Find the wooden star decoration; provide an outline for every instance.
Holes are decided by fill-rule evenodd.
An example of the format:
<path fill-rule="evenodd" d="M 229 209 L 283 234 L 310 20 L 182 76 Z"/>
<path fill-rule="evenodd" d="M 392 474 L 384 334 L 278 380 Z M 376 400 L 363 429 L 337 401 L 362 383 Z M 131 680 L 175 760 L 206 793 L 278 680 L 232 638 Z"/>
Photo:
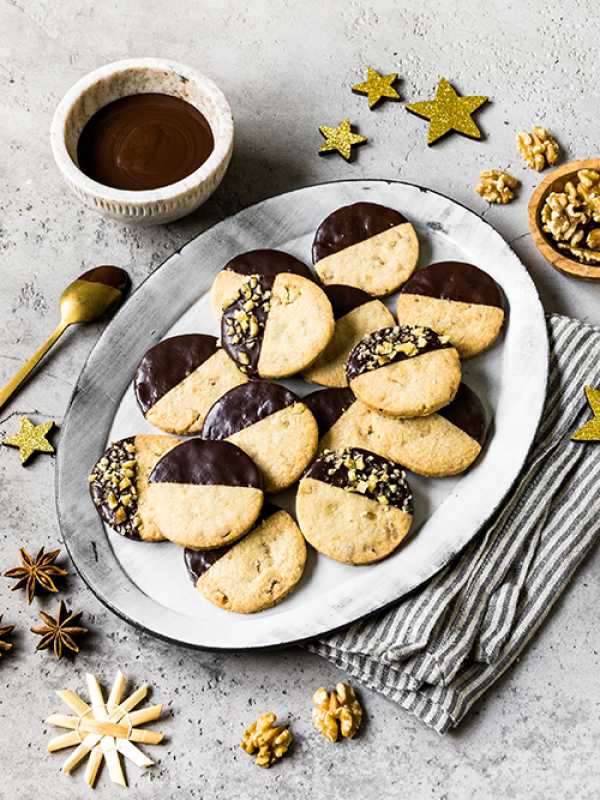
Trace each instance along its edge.
<path fill-rule="evenodd" d="M 320 155 L 336 151 L 346 160 L 350 160 L 352 153 L 352 146 L 365 143 L 367 141 L 367 137 L 352 132 L 350 120 L 346 118 L 336 127 L 320 126 L 319 130 L 326 140 L 319 150 Z"/>
<path fill-rule="evenodd" d="M 392 86 L 398 77 L 398 73 L 391 73 L 386 75 L 382 75 L 372 67 L 368 67 L 367 80 L 352 86 L 352 92 L 367 95 L 369 109 L 374 108 L 382 99 L 399 100 L 400 96 L 396 89 Z"/>
<path fill-rule="evenodd" d="M 474 139 L 481 139 L 481 132 L 471 116 L 475 111 L 488 101 L 487 96 L 470 96 L 460 97 L 447 78 L 441 78 L 439 82 L 434 100 L 416 102 L 406 106 L 408 111 L 429 120 L 428 145 L 432 144 L 448 133 L 453 131 Z"/>
<path fill-rule="evenodd" d="M 126 683 L 123 673 L 118 671 L 106 702 L 96 676 L 86 672 L 86 682 L 91 703 L 87 703 L 75 692 L 69 689 L 56 692 L 59 697 L 76 715 L 53 714 L 45 721 L 49 724 L 67 729 L 71 732 L 52 738 L 48 744 L 48 751 L 52 752 L 75 746 L 74 750 L 61 767 L 64 774 L 69 774 L 89 755 L 84 776 L 85 782 L 93 789 L 103 758 L 105 759 L 112 782 L 122 786 L 127 786 L 119 753 L 142 769 L 155 764 L 133 742 L 150 745 L 159 744 L 164 738 L 164 733 L 136 727 L 158 719 L 162 713 L 163 704 L 150 706 L 137 711 L 132 711 L 148 695 L 149 685 L 143 685 L 121 702 Z"/>
<path fill-rule="evenodd" d="M 48 421 L 35 426 L 27 417 L 20 417 L 20 430 L 11 437 L 5 439 L 2 443 L 9 446 L 18 447 L 22 464 L 25 464 L 34 452 L 53 453 L 55 452 L 54 448 L 47 439 L 47 435 L 55 424 L 54 421 Z"/>
<path fill-rule="evenodd" d="M 585 386 L 584 389 L 587 400 L 593 415 L 592 419 L 586 423 L 571 436 L 572 441 L 600 441 L 600 389 L 596 389 L 590 386 Z"/>

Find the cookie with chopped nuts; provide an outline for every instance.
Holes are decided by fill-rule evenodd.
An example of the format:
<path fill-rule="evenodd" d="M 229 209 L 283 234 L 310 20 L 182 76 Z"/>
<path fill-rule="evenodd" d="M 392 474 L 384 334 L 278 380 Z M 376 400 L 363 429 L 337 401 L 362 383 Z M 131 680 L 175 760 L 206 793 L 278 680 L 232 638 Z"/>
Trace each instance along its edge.
<path fill-rule="evenodd" d="M 400 324 L 428 326 L 441 335 L 447 336 L 462 358 L 469 358 L 489 348 L 500 334 L 505 318 L 503 293 L 499 286 L 488 273 L 473 265 L 461 262 L 449 261 L 436 263 L 418 271 L 402 288 L 397 300 L 397 316 Z"/>
<path fill-rule="evenodd" d="M 285 252 L 271 249 L 260 249 L 239 254 L 229 261 L 219 272 L 214 279 L 210 293 L 214 314 L 218 321 L 221 317 L 222 311 L 234 301 L 245 279 L 253 275 L 259 275 L 266 284 L 272 284 L 276 276 L 285 273 L 299 275 L 309 280 L 313 280 L 313 275 L 310 269 L 300 260 Z"/>
<path fill-rule="evenodd" d="M 195 437 L 176 446 L 158 461 L 150 474 L 146 493 L 148 513 L 163 537 L 177 544 L 196 549 L 208 549 L 225 545 L 238 539 L 252 527 L 259 515 L 263 502 L 263 479 L 259 469 L 248 455 L 233 444 L 222 441 L 205 441 Z"/>
<path fill-rule="evenodd" d="M 435 412 L 452 401 L 460 384 L 461 370 L 459 355 L 446 336 L 441 336 L 431 329 L 424 326 L 399 325 L 378 330 L 365 336 L 352 351 L 347 361 L 346 368 L 350 388 L 358 398 L 370 407 L 382 413 L 401 418 L 425 416 Z"/>
<path fill-rule="evenodd" d="M 238 542 L 226 547 L 208 551 L 186 549 L 184 555 L 187 571 L 197 590 L 214 605 L 227 610 L 240 613 L 254 613 L 276 605 L 290 593 L 302 577 L 306 561 L 307 550 L 304 538 L 292 517 L 285 511 L 270 504 L 265 504 L 258 521 L 252 530 Z"/>
<path fill-rule="evenodd" d="M 411 223 L 398 211 L 375 203 L 359 202 L 338 209 L 325 218 L 318 227 L 312 247 L 313 262 L 317 273 L 324 284 L 346 284 L 363 290 L 372 296 L 384 296 L 394 291 L 409 278 L 416 266 L 419 254 L 419 244 L 416 233 Z"/>
<path fill-rule="evenodd" d="M 187 334 L 167 338 L 150 348 L 141 360 L 134 377 L 134 390 L 140 410 L 151 424 L 170 433 L 183 434 L 193 434 L 201 431 L 206 413 L 213 403 L 226 391 L 247 381 L 246 377 L 219 346 L 216 337 L 202 334 Z"/>
<path fill-rule="evenodd" d="M 487 425 L 485 410 L 477 395 L 465 384 L 461 383 L 454 400 L 434 414 L 408 419 L 386 416 L 369 407 L 355 397 L 350 389 L 329 389 L 319 390 L 304 397 L 304 401 L 313 413 L 319 425 L 319 452 L 354 447 L 364 448 L 402 465 L 414 473 L 430 477 L 445 477 L 459 474 L 469 468 L 479 455 L 486 437 Z"/>
<path fill-rule="evenodd" d="M 348 385 L 345 369 L 345 363 L 351 350 L 366 334 L 379 328 L 394 324 L 394 317 L 382 301 L 372 297 L 362 289 L 338 284 L 325 287 L 325 291 L 331 303 L 335 321 L 335 328 L 333 336 L 326 348 L 312 365 L 302 375 L 307 381 L 332 387 L 343 387 Z"/>
<path fill-rule="evenodd" d="M 296 513 L 300 529 L 308 542 L 320 552 L 335 560 L 350 564 L 365 564 L 377 561 L 387 556 L 397 548 L 409 533 L 413 518 L 412 495 L 402 468 L 389 460 L 361 448 L 349 448 L 339 451 L 329 451 L 320 456 L 311 466 L 300 482 L 296 499 Z"/>
<path fill-rule="evenodd" d="M 148 512 L 147 493 L 149 475 L 160 458 L 171 449 L 180 443 L 179 439 L 163 435 L 137 435 L 113 442 L 97 462 L 88 478 L 91 497 L 101 518 L 118 533 L 128 538 L 149 541 L 159 541 L 164 539 Z"/>
<path fill-rule="evenodd" d="M 331 305 L 325 293 L 315 282 L 297 274 L 279 273 L 272 279 L 257 274 L 245 278 L 235 299 L 224 309 L 221 320 L 221 338 L 223 347 L 242 372 L 251 377 L 274 378 L 289 377 L 307 368 L 324 350 L 334 334 L 334 320 Z"/>
<path fill-rule="evenodd" d="M 289 487 L 298 479 L 315 455 L 318 441 L 318 430 L 316 421 L 306 405 L 291 391 L 279 384 L 265 381 L 252 381 L 228 391 L 209 410 L 203 426 L 202 437 L 207 440 L 232 442 L 248 454 L 262 471 L 266 492 L 279 492 Z"/>

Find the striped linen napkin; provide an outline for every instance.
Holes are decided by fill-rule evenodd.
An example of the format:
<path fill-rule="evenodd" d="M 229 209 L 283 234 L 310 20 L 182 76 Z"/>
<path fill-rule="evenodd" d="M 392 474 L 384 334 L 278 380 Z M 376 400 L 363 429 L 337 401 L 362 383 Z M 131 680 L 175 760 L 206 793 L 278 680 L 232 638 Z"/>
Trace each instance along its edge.
<path fill-rule="evenodd" d="M 458 724 L 472 706 L 518 656 L 535 633 L 600 534 L 600 493 L 597 488 L 600 445 L 570 441 L 570 435 L 590 417 L 583 391 L 584 384 L 600 386 L 600 328 L 555 314 L 547 318 L 550 346 L 550 374 L 544 414 L 525 465 L 504 504 L 453 562 L 391 609 L 307 645 L 310 650 L 326 658 L 370 688 L 380 692 L 442 734 Z"/>

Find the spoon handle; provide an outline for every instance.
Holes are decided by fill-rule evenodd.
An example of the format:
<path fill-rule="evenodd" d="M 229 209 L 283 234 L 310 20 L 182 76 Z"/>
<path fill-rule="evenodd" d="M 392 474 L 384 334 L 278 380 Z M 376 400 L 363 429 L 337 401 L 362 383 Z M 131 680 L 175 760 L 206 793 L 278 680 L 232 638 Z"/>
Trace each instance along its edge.
<path fill-rule="evenodd" d="M 0 390 L 0 408 L 2 408 L 5 404 L 38 364 L 45 355 L 58 340 L 70 324 L 61 321 L 48 339 L 34 354 Z"/>

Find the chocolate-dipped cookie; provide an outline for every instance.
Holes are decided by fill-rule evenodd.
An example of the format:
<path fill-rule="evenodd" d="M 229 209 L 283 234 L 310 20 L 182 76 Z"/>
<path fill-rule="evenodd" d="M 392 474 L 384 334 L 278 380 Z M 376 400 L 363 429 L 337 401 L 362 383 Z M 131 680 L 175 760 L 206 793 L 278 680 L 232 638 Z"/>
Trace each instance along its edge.
<path fill-rule="evenodd" d="M 394 324 L 393 315 L 384 304 L 361 289 L 343 285 L 331 285 L 324 288 L 331 303 L 335 321 L 335 327 L 333 336 L 326 348 L 311 366 L 302 375 L 307 381 L 332 387 L 343 387 L 348 385 L 345 368 L 347 357 L 356 344 L 369 332 Z"/>
<path fill-rule="evenodd" d="M 263 381 L 251 381 L 227 392 L 210 409 L 205 420 L 202 432 L 203 439 L 218 441 L 225 440 L 236 445 L 251 457 L 262 472 L 267 492 L 279 492 L 290 486 L 298 479 L 310 462 L 316 452 L 318 440 L 317 423 L 305 404 L 295 394 L 279 384 Z"/>
<path fill-rule="evenodd" d="M 206 441 L 196 438 L 184 442 L 171 450 L 156 464 L 150 475 L 147 491 L 149 511 L 155 524 L 164 537 L 178 544 L 195 549 L 219 547 L 235 541 L 250 529 L 258 517 L 263 503 L 263 482 L 261 473 L 250 457 L 234 445 L 224 441 Z"/>
<path fill-rule="evenodd" d="M 454 398 L 461 380 L 461 367 L 457 350 L 450 344 L 447 338 L 423 326 L 398 325 L 393 327 L 384 328 L 369 334 L 352 350 L 345 367 L 350 387 L 356 396 L 369 406 L 383 413 L 399 417 L 413 417 L 429 415 L 446 405 Z"/>
<path fill-rule="evenodd" d="M 320 552 L 338 561 L 350 564 L 365 564 L 380 560 L 397 548 L 409 531 L 412 521 L 412 495 L 403 471 L 399 465 L 361 448 L 349 448 L 344 450 L 326 452 L 314 462 L 300 482 L 296 500 L 296 512 L 299 526 L 307 541 Z"/>
<path fill-rule="evenodd" d="M 218 344 L 216 337 L 202 334 L 187 334 L 167 338 L 150 348 L 141 360 L 134 377 L 134 390 L 139 407 L 148 421 L 160 429 L 176 434 L 193 434 L 201 431 L 206 413 L 215 400 L 232 387 L 245 383 L 247 379 Z"/>
<path fill-rule="evenodd" d="M 458 351 L 461 358 L 469 358 L 489 347 L 498 337 L 504 321 L 503 294 L 499 286 L 486 272 L 468 263 L 450 261 L 436 263 L 416 272 L 402 288 L 397 300 L 398 320 L 400 324 L 421 325 L 428 326 L 442 335 L 446 335 Z"/>
<path fill-rule="evenodd" d="M 267 249 L 260 249 L 243 253 L 236 256 L 225 265 L 216 276 L 211 287 L 211 302 L 215 315 L 218 321 L 224 309 L 234 301 L 245 278 L 255 275 L 260 276 L 266 286 L 272 285 L 276 276 L 284 273 L 299 275 L 309 280 L 313 280 L 314 276 L 309 268 L 302 262 L 291 255 L 282 251 Z"/>
<path fill-rule="evenodd" d="M 235 299 L 224 309 L 221 320 L 221 337 L 223 348 L 244 373 L 252 377 L 279 378 L 291 376 L 308 367 L 322 352 L 333 336 L 334 322 L 331 305 L 323 290 L 313 281 L 296 274 L 280 273 L 273 278 L 256 274 L 245 278 Z"/>
<path fill-rule="evenodd" d="M 312 256 L 316 271 L 324 284 L 346 284 L 362 289 L 373 296 L 382 296 L 393 292 L 410 277 L 418 261 L 419 245 L 414 228 L 400 212 L 375 203 L 359 202 L 338 209 L 324 219 L 317 229 L 312 249 Z"/>
<path fill-rule="evenodd" d="M 349 389 L 331 389 L 319 390 L 304 397 L 304 401 L 314 414 L 319 424 L 319 452 L 355 447 L 366 449 L 402 465 L 414 473 L 430 477 L 444 477 L 458 474 L 466 470 L 479 455 L 485 440 L 487 428 L 486 415 L 481 401 L 469 387 L 462 382 L 453 401 L 435 413 L 427 416 L 404 419 L 383 415 L 357 399 Z"/>
<path fill-rule="evenodd" d="M 148 511 L 147 489 L 149 475 L 160 458 L 171 449 L 180 443 L 180 440 L 164 435 L 137 435 L 113 442 L 97 462 L 88 478 L 91 497 L 101 518 L 118 533 L 129 538 L 150 541 L 159 541 L 165 539 L 154 523 Z"/>
<path fill-rule="evenodd" d="M 195 587 L 207 599 L 220 608 L 240 613 L 254 613 L 273 606 L 281 601 L 295 586 L 301 578 L 306 560 L 306 546 L 304 537 L 288 512 L 266 503 L 253 529 L 241 540 L 228 546 L 206 551 L 186 549 L 184 553 L 186 568 Z"/>

